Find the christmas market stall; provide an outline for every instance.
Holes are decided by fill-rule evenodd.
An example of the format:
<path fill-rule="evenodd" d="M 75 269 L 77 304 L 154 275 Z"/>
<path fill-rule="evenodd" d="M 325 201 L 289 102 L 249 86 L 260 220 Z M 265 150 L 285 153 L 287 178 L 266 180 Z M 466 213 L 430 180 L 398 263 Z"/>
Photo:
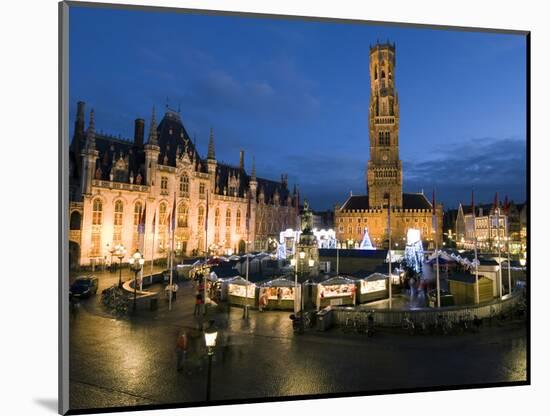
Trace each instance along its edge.
<path fill-rule="evenodd" d="M 240 277 L 235 278 L 231 279 L 227 282 L 227 298 L 228 302 L 232 305 L 238 305 L 243 306 L 247 305 L 252 307 L 256 306 L 257 290 L 257 286 L 253 283 L 249 281 L 247 282 L 244 278 Z"/>
<path fill-rule="evenodd" d="M 354 305 L 356 302 L 356 281 L 352 279 L 340 276 L 336 276 L 322 282 L 317 285 L 316 308 L 321 309 L 327 306 L 334 305 Z"/>
<path fill-rule="evenodd" d="M 476 303 L 476 280 L 474 274 L 464 273 L 456 273 L 448 277 L 449 288 L 454 300 L 454 305 L 471 305 Z M 479 293 L 479 304 L 493 300 L 493 283 L 491 279 L 480 275 L 478 279 Z"/>
<path fill-rule="evenodd" d="M 295 287 L 295 283 L 292 281 L 281 277 L 266 282 L 260 285 L 258 302 L 261 309 L 294 310 L 294 301 L 300 302 L 301 286 L 299 285 Z"/>
<path fill-rule="evenodd" d="M 380 273 L 373 273 L 363 278 L 358 278 L 357 283 L 358 294 L 357 299 L 358 303 L 363 303 L 388 298 L 388 276 Z"/>
<path fill-rule="evenodd" d="M 235 269 L 230 267 L 213 267 L 210 272 L 207 279 L 207 287 L 209 291 L 209 296 L 217 302 L 227 300 L 228 289 L 228 285 L 231 281 L 233 279 L 239 276 L 239 272 Z"/>

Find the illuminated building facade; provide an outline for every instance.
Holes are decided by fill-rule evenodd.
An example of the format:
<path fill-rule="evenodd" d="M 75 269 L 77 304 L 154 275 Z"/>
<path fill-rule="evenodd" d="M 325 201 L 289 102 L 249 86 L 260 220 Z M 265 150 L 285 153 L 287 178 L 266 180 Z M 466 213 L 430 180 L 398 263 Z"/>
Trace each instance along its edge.
<path fill-rule="evenodd" d="M 213 131 L 210 135 L 207 158 L 201 158 L 194 143 L 190 140 L 179 113 L 168 108 L 158 126 L 153 111 L 147 140 L 144 144 L 145 123 L 143 119 L 136 119 L 134 140 L 125 140 L 96 132 L 93 109 L 85 130 L 85 104 L 79 101 L 69 160 L 70 238 L 71 267 L 111 262 L 109 249 L 118 244 L 123 244 L 129 253 L 141 246 L 147 260 L 166 257 L 169 249 L 169 218 L 176 199 L 176 213 L 175 250 L 177 255 L 201 255 L 207 250 L 212 254 L 264 250 L 270 237 L 277 239 L 281 230 L 296 226 L 299 200 L 296 188 L 289 192 L 287 176 L 282 174 L 280 182 L 257 177 L 254 164 L 249 174 L 245 169 L 244 152 L 240 152 L 239 165 L 231 165 L 216 160 Z M 141 211 L 146 210 L 144 235 L 137 233 Z M 247 217 L 250 196 L 249 232 L 247 236 Z"/>
<path fill-rule="evenodd" d="M 442 218 L 443 208 L 439 203 L 436 207 L 437 230 L 432 229 L 432 205 L 423 193 L 402 193 L 403 178 L 402 163 L 399 156 L 399 104 L 397 91 L 395 85 L 395 44 L 378 44 L 370 48 L 370 70 L 371 92 L 369 115 L 370 158 L 366 171 L 367 195 L 351 195 L 343 205 L 335 207 L 335 227 L 338 239 L 342 247 L 357 248 L 363 237 L 364 231 L 367 227 L 373 245 L 377 248 L 387 247 L 388 233 L 388 199 L 390 204 L 391 218 L 392 248 L 405 248 L 408 228 L 419 229 L 423 241 L 427 242 L 429 247 L 434 245 L 434 239 L 442 240 Z"/>

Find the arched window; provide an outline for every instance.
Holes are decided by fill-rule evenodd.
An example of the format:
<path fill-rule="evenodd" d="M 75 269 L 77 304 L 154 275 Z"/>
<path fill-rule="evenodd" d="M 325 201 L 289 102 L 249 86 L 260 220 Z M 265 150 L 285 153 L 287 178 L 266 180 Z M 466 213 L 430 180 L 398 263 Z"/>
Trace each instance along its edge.
<path fill-rule="evenodd" d="M 78 211 L 74 211 L 71 213 L 70 220 L 70 230 L 80 230 L 81 228 L 81 216 L 79 212 Z"/>
<path fill-rule="evenodd" d="M 121 200 L 117 200 L 115 203 L 114 221 L 114 225 L 116 226 L 120 226 L 122 225 L 123 211 L 123 204 Z"/>
<path fill-rule="evenodd" d="M 189 190 L 189 178 L 186 173 L 180 177 L 180 192 L 182 195 L 183 196 L 188 196 Z"/>
<path fill-rule="evenodd" d="M 199 228 L 203 227 L 204 225 L 204 208 L 203 206 L 199 206 L 198 211 L 198 224 Z"/>
<path fill-rule="evenodd" d="M 185 204 L 181 203 L 180 204 L 177 209 L 178 216 L 177 219 L 177 223 L 179 228 L 183 228 L 188 227 L 188 208 Z"/>
<path fill-rule="evenodd" d="M 241 213 L 240 209 L 237 210 L 236 219 L 236 227 L 239 228 L 241 227 Z"/>
<path fill-rule="evenodd" d="M 381 72 L 381 78 L 384 79 L 385 79 L 385 73 L 383 69 Z"/>
<path fill-rule="evenodd" d="M 374 74 L 374 79 L 377 80 L 378 76 L 378 70 L 377 65 L 375 65 Z"/>
<path fill-rule="evenodd" d="M 159 225 L 166 225 L 166 220 L 167 220 L 166 216 L 167 214 L 166 213 L 167 207 L 165 202 L 161 202 L 160 206 L 159 207 Z"/>
<path fill-rule="evenodd" d="M 124 211 L 124 205 L 123 205 L 121 200 L 119 198 L 119 200 L 115 202 L 115 225 L 122 225 L 122 215 Z"/>
<path fill-rule="evenodd" d="M 142 213 L 142 203 L 138 201 L 138 202 L 135 203 L 134 208 L 134 226 L 138 226 L 140 221 L 140 217 Z"/>
<path fill-rule="evenodd" d="M 102 201 L 98 198 L 97 198 L 93 201 L 92 210 L 92 224 L 95 225 L 101 225 L 102 223 Z"/>
<path fill-rule="evenodd" d="M 215 224 L 214 222 L 215 227 L 217 227 L 219 226 L 220 216 L 220 212 L 219 208 L 216 208 L 215 213 Z"/>
<path fill-rule="evenodd" d="M 226 212 L 226 227 L 230 227 L 231 225 L 231 210 L 228 208 Z"/>

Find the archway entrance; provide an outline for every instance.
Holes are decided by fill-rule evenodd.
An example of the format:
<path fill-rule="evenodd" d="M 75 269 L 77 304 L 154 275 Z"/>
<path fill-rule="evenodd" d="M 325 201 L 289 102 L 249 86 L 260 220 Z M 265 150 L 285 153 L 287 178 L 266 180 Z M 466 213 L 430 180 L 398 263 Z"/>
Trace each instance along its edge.
<path fill-rule="evenodd" d="M 244 254 L 246 251 L 246 245 L 245 241 L 241 239 L 238 244 L 238 250 L 239 254 Z"/>

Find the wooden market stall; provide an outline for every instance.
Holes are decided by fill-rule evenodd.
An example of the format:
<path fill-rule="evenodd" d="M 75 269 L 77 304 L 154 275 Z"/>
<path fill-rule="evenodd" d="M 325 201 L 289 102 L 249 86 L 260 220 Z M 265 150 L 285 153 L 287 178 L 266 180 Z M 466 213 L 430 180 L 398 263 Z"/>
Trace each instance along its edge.
<path fill-rule="evenodd" d="M 257 286 L 253 283 L 249 281 L 247 282 L 244 278 L 240 277 L 236 277 L 227 281 L 227 299 L 230 305 L 234 305 L 247 306 L 255 307 L 257 303 Z"/>
<path fill-rule="evenodd" d="M 295 298 L 298 303 L 301 301 L 301 286 L 299 283 L 296 287 L 293 281 L 281 277 L 262 283 L 259 289 L 259 298 L 258 303 L 266 309 L 291 310 L 294 310 L 294 306 Z"/>
<path fill-rule="evenodd" d="M 321 309 L 327 306 L 334 305 L 354 305 L 356 302 L 356 281 L 352 279 L 340 276 L 337 276 L 317 284 L 317 290 L 316 303 L 317 309 Z"/>
<path fill-rule="evenodd" d="M 475 274 L 463 273 L 456 273 L 448 277 L 449 290 L 453 296 L 455 306 L 456 305 L 467 305 L 476 303 L 476 291 Z M 487 302 L 493 299 L 493 281 L 486 277 L 480 275 L 478 280 L 479 290 L 479 303 Z"/>

